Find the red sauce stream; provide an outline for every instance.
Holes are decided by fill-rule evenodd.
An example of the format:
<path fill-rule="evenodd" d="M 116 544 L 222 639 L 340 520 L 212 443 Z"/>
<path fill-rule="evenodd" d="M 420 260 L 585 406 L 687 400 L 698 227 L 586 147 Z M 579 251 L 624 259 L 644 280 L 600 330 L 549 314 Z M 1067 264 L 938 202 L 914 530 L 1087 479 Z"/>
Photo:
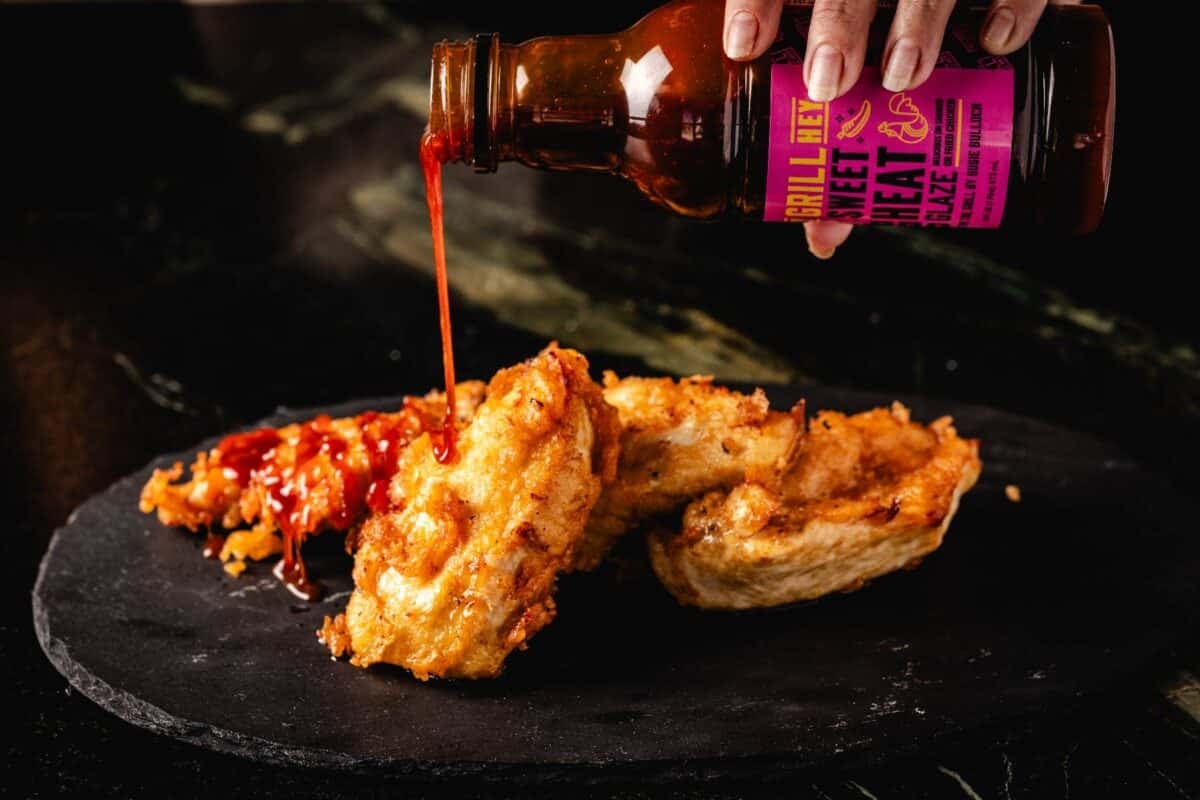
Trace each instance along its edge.
<path fill-rule="evenodd" d="M 447 144 L 444 138 L 426 131 L 421 140 L 420 157 L 423 170 L 430 218 L 437 289 L 444 375 L 446 390 L 447 411 L 442 430 L 442 441 L 434 447 L 435 456 L 440 463 L 448 463 L 455 458 L 455 376 L 443 225 L 443 201 L 441 177 L 441 166 L 447 159 Z"/>
<path fill-rule="evenodd" d="M 326 455 L 341 477 L 341 494 L 330 512 L 329 524 L 337 530 L 347 530 L 360 515 L 364 505 L 377 513 L 389 509 L 388 484 L 395 473 L 400 450 L 430 426 L 416 408 L 407 405 L 398 423 L 368 411 L 357 418 L 370 461 L 370 473 L 365 485 L 346 461 L 347 443 L 335 432 L 330 417 L 323 415 L 303 425 L 295 445 L 294 466 L 282 468 L 274 461 L 275 449 L 282 441 L 278 432 L 268 428 L 227 437 L 218 446 L 221 465 L 231 471 L 240 486 L 247 487 L 253 475 L 258 475 L 267 490 L 268 504 L 283 536 L 283 556 L 274 573 L 297 595 L 307 600 L 318 600 L 324 589 L 309 578 L 300 552 L 305 536 L 318 528 L 319 521 L 310 519 L 308 500 L 311 489 L 325 485 L 316 455 Z M 441 166 L 447 159 L 447 141 L 427 131 L 421 140 L 420 157 L 424 175 L 433 243 L 446 400 L 446 412 L 439 441 L 434 442 L 434 455 L 440 463 L 449 463 L 456 457 L 456 418 L 455 373 L 443 225 Z M 205 554 L 212 558 L 224 543 L 213 535 L 206 543 Z"/>

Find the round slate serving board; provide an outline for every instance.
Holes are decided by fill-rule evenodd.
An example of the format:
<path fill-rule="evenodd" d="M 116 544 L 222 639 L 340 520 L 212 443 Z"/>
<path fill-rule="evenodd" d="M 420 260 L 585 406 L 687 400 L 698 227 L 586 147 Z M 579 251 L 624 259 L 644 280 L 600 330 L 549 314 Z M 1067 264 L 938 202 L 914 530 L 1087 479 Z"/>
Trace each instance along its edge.
<path fill-rule="evenodd" d="M 1051 702 L 1097 688 L 1134 668 L 1194 623 L 1200 606 L 1198 508 L 1108 444 L 1077 433 L 987 408 L 909 400 L 918 420 L 952 412 L 962 434 L 983 439 L 984 477 L 966 498 L 942 548 L 916 570 L 884 577 L 856 593 L 778 610 L 718 614 L 681 608 L 655 581 L 633 537 L 595 574 L 566 576 L 560 582 L 558 619 L 509 661 L 507 673 L 496 681 L 417 681 L 396 667 L 361 670 L 331 659 L 313 636 L 324 615 L 340 612 L 353 583 L 339 536 L 320 537 L 308 544 L 310 570 L 330 588 L 328 600 L 303 605 L 281 587 L 262 563 L 235 580 L 199 554 L 200 537 L 164 528 L 135 507 L 149 467 L 84 503 L 56 534 L 44 559 L 32 599 L 37 633 L 49 660 L 84 694 L 134 725 L 262 760 L 369 771 L 527 775 L 581 767 L 684 772 L 773 763 L 804 766 L 850 751 L 891 752 L 947 733 L 1044 708 Z M 770 390 L 776 408 L 806 395 L 812 409 L 862 410 L 893 398 L 819 387 Z M 336 416 L 399 405 L 394 397 L 321 409 Z M 294 422 L 317 413 L 282 411 L 265 424 Z M 206 444 L 157 460 L 151 467 L 189 458 Z M 1022 488 L 1019 505 L 1004 498 L 1009 482 Z"/>

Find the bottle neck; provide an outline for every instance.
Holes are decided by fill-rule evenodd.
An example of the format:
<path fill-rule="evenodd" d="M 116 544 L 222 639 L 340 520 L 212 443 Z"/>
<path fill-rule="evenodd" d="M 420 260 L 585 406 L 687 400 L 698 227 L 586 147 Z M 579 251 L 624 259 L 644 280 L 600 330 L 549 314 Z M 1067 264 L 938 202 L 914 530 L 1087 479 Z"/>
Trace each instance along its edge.
<path fill-rule="evenodd" d="M 503 92 L 499 91 L 500 44 L 496 35 L 481 34 L 466 42 L 443 41 L 433 46 L 428 133 L 438 144 L 442 161 L 472 164 L 480 172 L 494 171 L 500 159 L 497 144 L 497 104 Z"/>
<path fill-rule="evenodd" d="M 620 94 L 620 75 L 612 70 L 597 70 L 596 64 L 622 63 L 615 55 L 621 47 L 614 37 L 545 37 L 518 45 L 502 45 L 493 33 L 464 42 L 441 42 L 434 47 L 432 60 L 429 133 L 440 142 L 445 161 L 471 164 L 478 172 L 494 172 L 499 162 L 514 160 L 532 166 L 559 170 L 612 171 L 618 162 L 628 116 Z"/>

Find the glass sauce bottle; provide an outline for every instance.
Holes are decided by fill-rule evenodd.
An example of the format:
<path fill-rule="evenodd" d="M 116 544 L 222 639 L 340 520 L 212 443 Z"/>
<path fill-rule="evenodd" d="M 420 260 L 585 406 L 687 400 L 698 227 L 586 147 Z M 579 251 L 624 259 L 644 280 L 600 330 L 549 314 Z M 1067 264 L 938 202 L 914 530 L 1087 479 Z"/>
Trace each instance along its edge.
<path fill-rule="evenodd" d="M 810 5 L 786 4 L 778 38 L 766 55 L 753 62 L 730 62 L 722 52 L 723 0 L 674 0 L 620 34 L 545 37 L 510 46 L 491 33 L 462 43 L 440 42 L 433 51 L 429 129 L 443 161 L 465 162 L 486 173 L 508 160 L 543 169 L 613 173 L 633 181 L 648 198 L 679 214 L 704 219 L 730 214 L 781 222 L 825 218 L 847 221 L 963 227 L 1033 224 L 1060 231 L 1087 232 L 1098 226 L 1107 192 L 1113 140 L 1115 64 L 1111 29 L 1102 10 L 1094 6 L 1049 7 L 1028 44 L 1007 58 L 988 55 L 976 43 L 983 10 L 962 11 L 952 19 L 934 75 L 914 91 L 890 93 L 880 83 L 879 58 L 891 13 L 883 8 L 876 17 L 863 76 L 847 94 L 829 103 L 810 103 L 803 85 L 802 64 Z"/>

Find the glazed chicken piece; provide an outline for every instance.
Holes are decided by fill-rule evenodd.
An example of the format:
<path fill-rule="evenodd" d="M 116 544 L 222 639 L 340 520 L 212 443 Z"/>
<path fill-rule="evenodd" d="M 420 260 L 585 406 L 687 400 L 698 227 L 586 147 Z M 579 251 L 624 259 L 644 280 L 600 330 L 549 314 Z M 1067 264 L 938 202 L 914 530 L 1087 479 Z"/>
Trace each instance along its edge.
<path fill-rule="evenodd" d="M 370 516 L 359 531 L 354 570 L 355 588 L 344 615 L 326 622 L 319 636 L 335 656 L 351 653 L 351 663 L 363 667 L 379 662 L 401 665 L 423 680 L 431 676 L 478 678 L 498 675 L 510 651 L 525 647 L 532 636 L 553 619 L 556 578 L 576 557 L 586 521 L 605 483 L 615 476 L 619 429 L 616 413 L 605 403 L 599 386 L 589 378 L 587 360 L 577 352 L 552 346 L 528 362 L 500 371 L 489 384 L 486 398 L 459 434 L 456 461 L 443 465 L 436 460 L 430 436 L 419 437 L 405 451 L 389 492 L 393 509 Z"/>
<path fill-rule="evenodd" d="M 711 377 L 699 376 L 681 379 L 631 377 L 619 380 L 611 371 L 604 376 L 604 398 L 618 410 L 622 429 L 619 467 L 616 481 L 605 489 L 590 519 L 575 567 L 586 570 L 596 566 L 619 537 L 640 522 L 655 515 L 673 511 L 707 491 L 736 485 L 744 480 L 770 481 L 785 468 L 803 432 L 803 404 L 788 413 L 772 411 L 761 388 L 748 395 L 713 384 Z"/>
<path fill-rule="evenodd" d="M 263 559 L 286 548 L 288 558 L 300 565 L 299 546 L 305 536 L 329 529 L 346 530 L 364 518 L 369 504 L 383 497 L 402 449 L 427 430 L 440 429 L 447 408 L 443 392 L 431 392 L 422 398 L 406 397 L 400 410 L 393 413 L 365 412 L 353 417 L 332 419 L 325 414 L 307 422 L 228 436 L 209 452 L 199 454 L 190 467 L 190 479 L 182 482 L 183 464 L 177 462 L 169 469 L 155 471 L 141 493 L 140 508 L 145 513 L 156 512 L 162 524 L 196 530 L 220 527 L 233 532 L 220 550 L 221 560 Z M 483 397 L 485 384 L 474 380 L 457 385 L 456 422 L 461 425 L 470 419 Z"/>
<path fill-rule="evenodd" d="M 685 512 L 681 533 L 655 532 L 647 539 L 652 565 L 660 580 L 681 603 L 706 608 L 740 609 L 771 606 L 816 598 L 832 592 L 857 590 L 872 578 L 913 565 L 940 545 L 963 494 L 975 484 L 981 470 L 977 441 L 959 438 L 948 416 L 926 427 L 911 421 L 907 409 L 896 403 L 891 409 L 877 409 L 852 416 L 826 411 L 815 416 L 795 462 L 776 487 L 748 481 L 728 490 L 713 491 L 690 505 Z"/>

